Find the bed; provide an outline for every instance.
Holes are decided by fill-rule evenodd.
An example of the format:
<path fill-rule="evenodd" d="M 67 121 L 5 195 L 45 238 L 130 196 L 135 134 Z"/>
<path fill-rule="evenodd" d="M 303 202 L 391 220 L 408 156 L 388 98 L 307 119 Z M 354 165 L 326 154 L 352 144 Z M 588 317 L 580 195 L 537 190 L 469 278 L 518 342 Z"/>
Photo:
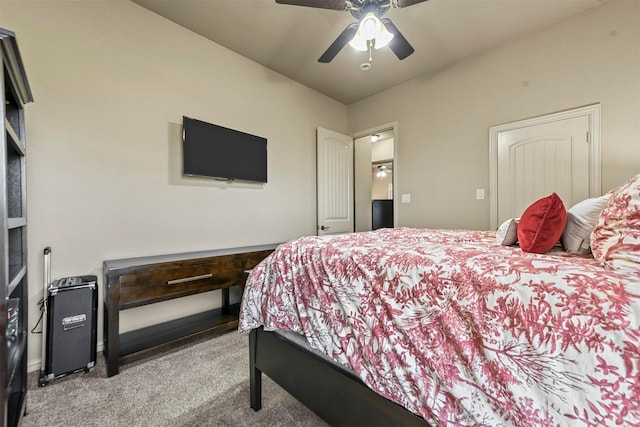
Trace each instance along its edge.
<path fill-rule="evenodd" d="M 591 238 L 594 253 L 568 253 L 559 245 L 542 253 L 525 252 L 519 245 L 496 243 L 496 232 L 399 228 L 337 236 L 304 237 L 282 245 L 250 273 L 243 297 L 238 331 L 250 335 L 251 407 L 261 409 L 260 377 L 264 372 L 332 425 L 538 425 L 640 425 L 640 274 L 634 262 L 640 247 L 640 176 L 612 194 L 590 233 L 600 232 L 601 240 Z M 620 231 L 620 221 L 610 221 L 614 215 L 625 215 L 630 229 Z M 551 235 L 551 242 L 558 242 L 560 236 Z M 623 190 L 633 193 L 631 202 Z"/>

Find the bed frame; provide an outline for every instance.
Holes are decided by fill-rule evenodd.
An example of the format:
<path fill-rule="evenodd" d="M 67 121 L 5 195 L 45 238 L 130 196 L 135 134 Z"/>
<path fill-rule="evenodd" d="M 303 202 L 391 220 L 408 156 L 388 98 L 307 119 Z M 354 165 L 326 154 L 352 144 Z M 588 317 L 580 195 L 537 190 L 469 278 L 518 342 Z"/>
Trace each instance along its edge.
<path fill-rule="evenodd" d="M 295 343 L 275 333 L 266 331 L 261 327 L 252 330 L 249 337 L 250 357 L 250 406 L 255 411 L 261 410 L 262 401 L 262 373 L 264 373 L 329 424 L 335 426 L 345 425 L 388 426 L 392 425 L 413 426 L 430 426 L 426 421 L 399 405 L 375 393 L 362 382 L 358 377 L 335 365 Z"/>

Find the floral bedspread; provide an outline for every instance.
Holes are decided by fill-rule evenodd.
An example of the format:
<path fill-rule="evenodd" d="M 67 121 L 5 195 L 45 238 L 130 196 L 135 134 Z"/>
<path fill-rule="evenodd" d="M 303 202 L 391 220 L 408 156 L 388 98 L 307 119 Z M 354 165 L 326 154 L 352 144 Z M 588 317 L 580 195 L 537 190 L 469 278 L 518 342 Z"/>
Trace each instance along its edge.
<path fill-rule="evenodd" d="M 438 426 L 567 426 L 640 425 L 640 272 L 624 274 L 605 269 L 591 258 L 523 253 L 518 247 L 505 247 L 494 243 L 496 233 L 399 228 L 337 236 L 305 237 L 282 245 L 251 272 L 243 297 L 239 329 L 244 334 L 257 327 L 290 330 L 304 334 L 311 345 L 356 373 L 370 388 Z"/>

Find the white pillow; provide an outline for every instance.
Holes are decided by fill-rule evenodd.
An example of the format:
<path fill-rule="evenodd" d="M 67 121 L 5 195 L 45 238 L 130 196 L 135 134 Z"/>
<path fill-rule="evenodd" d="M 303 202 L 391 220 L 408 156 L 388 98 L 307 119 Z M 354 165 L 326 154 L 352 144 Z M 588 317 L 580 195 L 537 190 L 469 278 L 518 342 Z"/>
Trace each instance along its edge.
<path fill-rule="evenodd" d="M 600 213 L 610 198 L 610 194 L 605 195 L 597 198 L 590 198 L 582 201 L 576 204 L 567 211 L 567 221 L 561 238 L 561 242 L 566 252 L 584 255 L 591 252 L 590 243 L 590 238 L 598 217 Z"/>
<path fill-rule="evenodd" d="M 517 227 L 519 218 L 511 218 L 502 223 L 496 232 L 496 243 L 507 246 L 512 245 L 516 243 L 518 239 L 517 234 Z"/>

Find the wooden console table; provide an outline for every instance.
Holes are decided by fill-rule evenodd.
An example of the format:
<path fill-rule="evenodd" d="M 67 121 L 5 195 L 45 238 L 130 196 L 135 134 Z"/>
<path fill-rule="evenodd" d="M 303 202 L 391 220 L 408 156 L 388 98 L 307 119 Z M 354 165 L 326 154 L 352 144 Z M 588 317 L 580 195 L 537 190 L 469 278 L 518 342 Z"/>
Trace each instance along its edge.
<path fill-rule="evenodd" d="M 172 346 L 210 334 L 214 335 L 236 328 L 238 323 L 239 304 L 229 305 L 229 287 L 244 285 L 245 271 L 251 269 L 270 254 L 278 244 L 167 255 L 103 261 L 104 286 L 104 329 L 103 339 L 108 377 L 118 374 L 120 363 L 136 354 L 141 357 L 154 348 Z M 163 301 L 218 289 L 223 291 L 221 308 L 121 334 L 119 332 L 119 311 Z"/>

